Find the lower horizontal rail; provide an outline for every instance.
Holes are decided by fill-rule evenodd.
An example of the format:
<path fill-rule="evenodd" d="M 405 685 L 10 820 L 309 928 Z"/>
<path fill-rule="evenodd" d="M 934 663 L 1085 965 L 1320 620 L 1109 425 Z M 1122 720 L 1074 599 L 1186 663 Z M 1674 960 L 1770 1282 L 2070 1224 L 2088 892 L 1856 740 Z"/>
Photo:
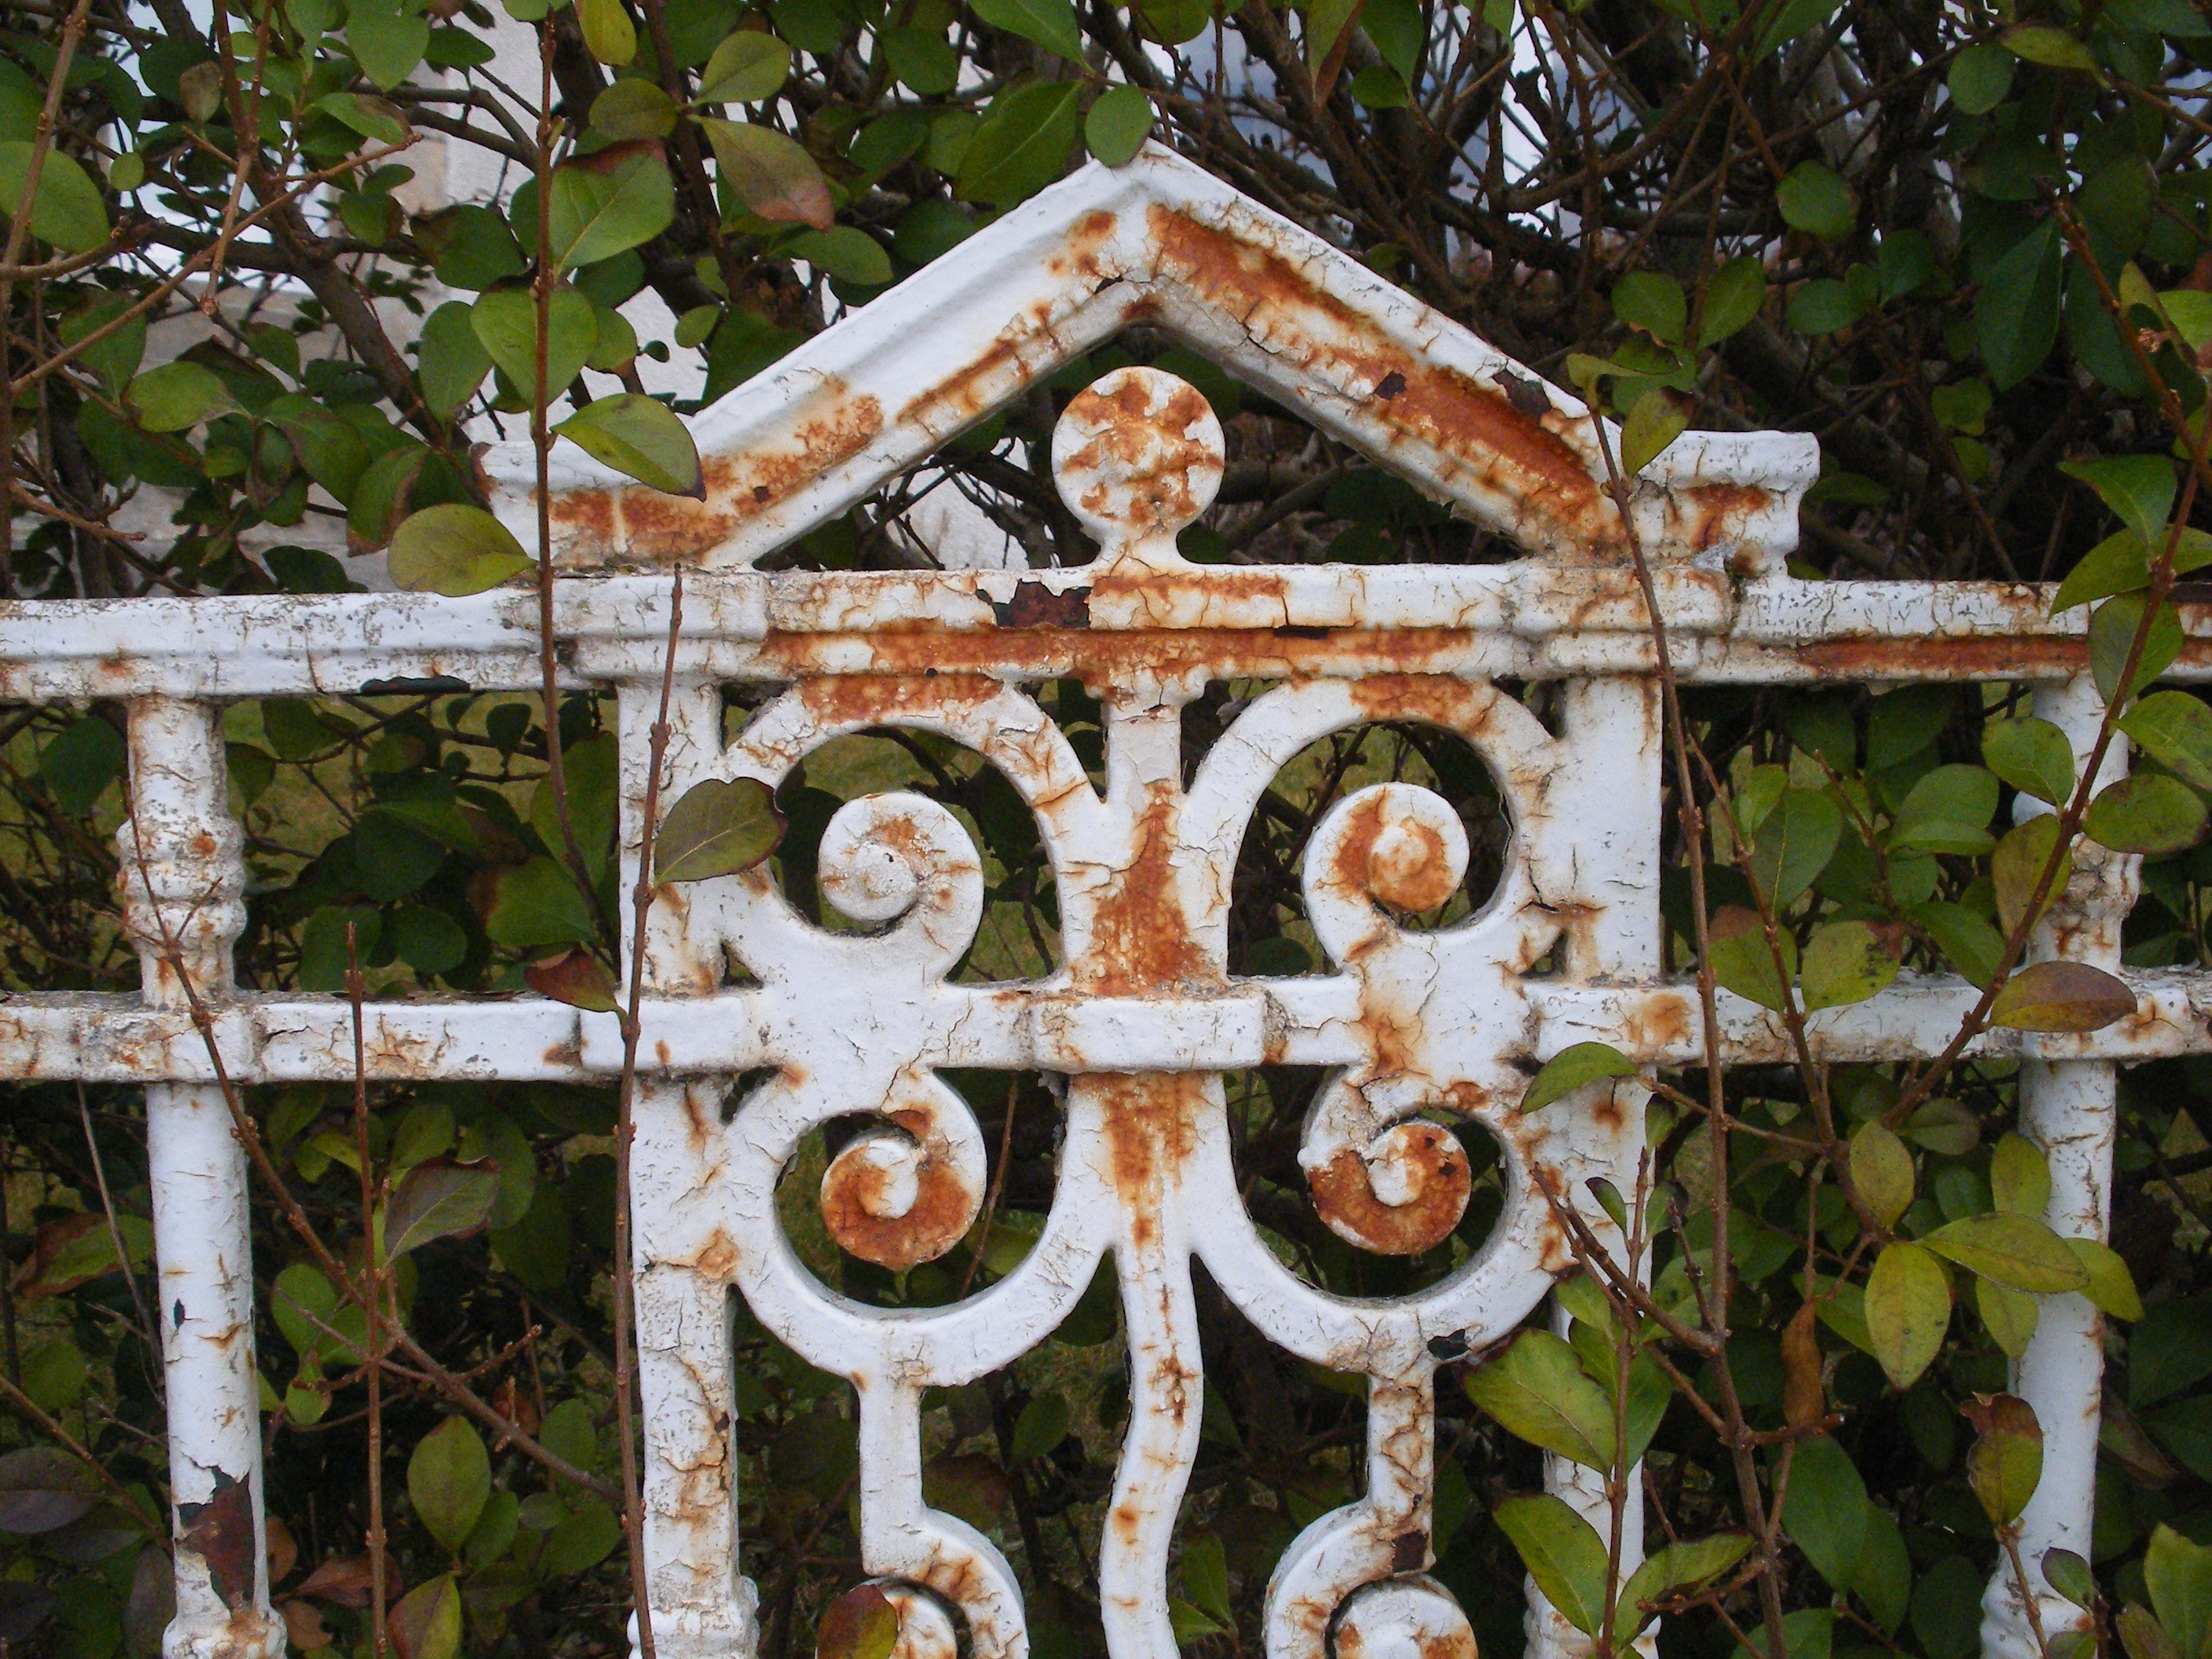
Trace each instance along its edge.
<path fill-rule="evenodd" d="M 1364 1060 L 1356 981 L 1342 976 L 1237 981 L 1216 997 L 1098 998 L 1022 986 L 939 985 L 898 1017 L 909 1049 L 923 1064 L 1066 1073 L 1239 1069 L 1269 1064 L 1347 1066 Z M 620 1073 L 623 1050 L 617 1018 L 532 997 L 501 1000 L 372 1002 L 363 1007 L 364 1068 L 372 1079 L 599 1082 Z M 216 1080 L 207 1040 L 185 1011 L 151 1008 L 126 995 L 21 994 L 0 1002 L 0 1079 L 195 1083 Z M 1630 984 L 1528 982 L 1525 1060 L 1533 1066 L 1577 1042 L 1607 1042 L 1638 1062 L 1675 1066 L 1701 1060 L 1705 1042 L 1694 983 L 1671 980 Z M 651 1075 L 730 1074 L 799 1055 L 775 1031 L 793 1030 L 791 994 L 749 988 L 689 999 L 649 999 L 643 1006 L 638 1069 Z M 214 1041 L 229 1078 L 245 1083 L 349 1080 L 355 1074 L 352 1007 L 337 997 L 243 994 L 211 1010 Z M 2122 975 L 2138 996 L 2136 1013 L 2095 1032 L 2061 1036 L 1988 1029 L 1968 1047 L 1973 1055 L 2134 1062 L 2212 1051 L 2212 970 L 2136 970 Z M 1909 1060 L 1941 1050 L 1979 998 L 1976 987 L 1955 976 L 1909 976 L 1856 1006 L 1818 1011 L 1805 1021 L 1817 1055 L 1839 1063 Z M 1795 1056 L 1780 1017 L 1726 991 L 1718 994 L 1723 1061 L 1732 1065 L 1786 1063 Z"/>

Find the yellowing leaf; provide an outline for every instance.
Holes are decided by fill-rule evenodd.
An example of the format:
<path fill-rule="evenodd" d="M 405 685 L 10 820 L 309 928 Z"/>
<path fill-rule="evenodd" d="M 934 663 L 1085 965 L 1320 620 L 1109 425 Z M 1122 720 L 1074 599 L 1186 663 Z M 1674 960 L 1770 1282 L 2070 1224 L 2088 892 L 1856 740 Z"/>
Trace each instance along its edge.
<path fill-rule="evenodd" d="M 644 394 L 627 392 L 598 399 L 555 428 L 602 462 L 659 491 L 700 499 L 706 495 L 702 464 L 689 428 L 665 404 Z"/>
<path fill-rule="evenodd" d="M 2117 976 L 2086 963 L 2067 961 L 2046 961 L 2033 964 L 2012 975 L 1993 1001 L 1990 1017 L 1993 1024 L 2019 1030 L 2047 1032 L 2080 1032 L 2095 1030 L 2135 1014 L 2137 1004 L 2134 992 Z"/>
<path fill-rule="evenodd" d="M 1875 1356 L 1893 1384 L 1900 1389 L 1911 1387 L 1940 1352 L 1952 1310 L 1949 1284 L 1937 1259 L 1918 1245 L 1899 1240 L 1885 1247 L 1876 1261 L 1865 1289 L 1864 1316 Z"/>
<path fill-rule="evenodd" d="M 392 580 L 403 588 L 455 597 L 485 591 L 531 568 L 534 562 L 509 531 L 485 509 L 464 503 L 449 503 L 426 508 L 408 516 L 394 536 L 387 562 Z"/>

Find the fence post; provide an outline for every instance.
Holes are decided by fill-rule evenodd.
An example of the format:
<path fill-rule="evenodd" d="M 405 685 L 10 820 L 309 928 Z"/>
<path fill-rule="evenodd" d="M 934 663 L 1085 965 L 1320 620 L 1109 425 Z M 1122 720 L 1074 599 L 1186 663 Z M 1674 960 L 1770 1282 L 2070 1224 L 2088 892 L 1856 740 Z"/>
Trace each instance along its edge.
<path fill-rule="evenodd" d="M 2012 1387 L 2033 1408 L 2045 1436 L 2041 1482 L 2019 1520 L 2019 1558 L 2036 1602 L 2033 1620 L 2009 1560 L 2002 1554 L 1984 1599 L 1983 1651 L 1988 1659 L 2040 1659 L 2035 1622 L 2046 1641 L 2065 1630 L 2088 1630 L 2089 1616 L 2048 1589 L 2041 1559 L 2053 1547 L 2090 1555 L 2103 1360 L 2103 1316 L 2083 1294 L 2065 1293 L 2040 1297 L 2037 1331 L 2012 1369 Z M 2104 1240 L 2107 1229 L 2116 1116 L 2116 1066 L 2103 1060 L 2045 1060 L 2029 1058 L 2021 1063 L 2020 1128 L 2047 1154 L 2051 1185 L 2044 1219 L 2060 1235 Z M 2121 967 L 2121 927 L 2138 888 L 2140 858 L 2108 852 L 2084 838 L 2075 845 L 2075 872 L 2069 890 L 2036 929 L 2030 953 L 2036 960 L 2061 957 L 2112 970 Z M 2093 682 L 2079 677 L 2037 687 L 2034 713 L 2065 730 L 2081 764 L 2102 720 L 2105 705 Z M 2096 782 L 2100 788 L 2125 775 L 2128 766 L 2126 739 L 2115 732 Z M 2022 796 L 2023 820 L 2051 809 Z"/>
<path fill-rule="evenodd" d="M 177 1611 L 163 1638 L 167 1659 L 276 1659 L 285 1650 L 283 1626 L 269 1604 L 246 1158 L 222 1087 L 167 1083 L 147 1089 L 148 1144 L 167 1398 Z M 142 995 L 154 1006 L 175 1008 L 187 1002 L 185 980 L 204 1003 L 218 1006 L 232 994 L 232 945 L 244 927 L 242 832 L 228 813 L 227 761 L 216 710 L 205 705 L 150 696 L 129 704 L 130 811 L 118 833 L 120 907 L 142 962 Z"/>
<path fill-rule="evenodd" d="M 641 1433 L 644 1543 L 656 1650 L 667 1659 L 725 1659 L 754 1650 L 756 1590 L 739 1572 L 732 1291 L 708 1259 L 719 1227 L 689 1172 L 720 1132 L 722 1080 L 641 1076 L 635 1084 L 632 1252 Z M 630 900 L 646 837 L 642 811 L 650 757 L 647 734 L 659 714 L 660 684 L 625 681 L 617 691 L 622 763 L 619 902 L 626 981 L 636 917 Z M 720 950 L 695 943 L 688 925 L 699 886 L 662 887 L 648 915 L 643 976 L 649 996 L 711 994 L 721 981 Z M 723 746 L 720 690 L 713 681 L 684 678 L 671 690 L 669 745 L 659 794 L 663 811 L 720 759 Z"/>

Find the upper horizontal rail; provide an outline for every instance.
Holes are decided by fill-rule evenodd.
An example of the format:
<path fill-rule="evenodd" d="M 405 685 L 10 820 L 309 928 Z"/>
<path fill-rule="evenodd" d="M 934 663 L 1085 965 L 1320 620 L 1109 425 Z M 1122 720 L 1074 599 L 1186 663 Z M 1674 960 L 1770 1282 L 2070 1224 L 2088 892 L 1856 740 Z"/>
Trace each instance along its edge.
<path fill-rule="evenodd" d="M 1285 678 L 1419 672 L 1527 679 L 1653 672 L 1655 651 L 1632 572 L 1524 562 L 1479 567 L 1255 567 L 1202 569 L 1118 582 L 1077 572 L 721 573 L 687 576 L 678 674 L 770 682 L 825 673 L 968 672 L 1017 678 L 1164 669 L 1224 678 Z M 155 695 L 206 698 L 535 689 L 540 684 L 535 594 L 505 589 L 467 598 L 401 594 L 16 602 L 0 605 L 0 700 L 20 702 Z M 2050 587 L 2027 584 L 1832 583 L 1778 577 L 1738 584 L 1717 572 L 1678 565 L 1656 573 L 1678 673 L 1692 683 L 2057 678 L 2087 668 L 2086 612 L 2049 616 Z M 629 575 L 557 582 L 554 625 L 567 687 L 659 678 L 665 660 L 670 579 Z M 2212 679 L 2212 605 L 2179 606 L 2187 641 L 2172 677 Z"/>

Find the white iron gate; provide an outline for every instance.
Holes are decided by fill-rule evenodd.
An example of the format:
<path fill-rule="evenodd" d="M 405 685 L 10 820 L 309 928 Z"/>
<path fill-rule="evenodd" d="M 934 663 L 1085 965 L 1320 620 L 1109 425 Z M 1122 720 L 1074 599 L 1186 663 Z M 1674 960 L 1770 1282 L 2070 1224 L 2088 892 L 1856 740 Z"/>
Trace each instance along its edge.
<path fill-rule="evenodd" d="M 708 497 L 675 501 L 580 465 L 555 481 L 562 679 L 619 696 L 625 856 L 634 860 L 667 640 L 668 562 L 688 565 L 664 802 L 706 777 L 778 779 L 830 738 L 884 725 L 933 731 L 983 755 L 1034 809 L 1057 881 L 1065 966 L 1036 983 L 951 983 L 983 905 L 980 855 L 954 817 L 918 795 L 875 795 L 839 812 L 819 852 L 824 894 L 872 934 L 812 927 L 759 872 L 663 893 L 651 917 L 634 1186 L 653 1624 L 675 1659 L 750 1652 L 753 1589 L 738 1573 L 728 1294 L 858 1395 L 865 1568 L 891 1584 L 909 1655 L 950 1656 L 956 1608 L 981 1659 L 1026 1652 L 1019 1589 L 989 1540 L 922 1501 L 919 1400 L 1008 1364 L 1050 1334 L 1111 1254 L 1130 1343 L 1131 1414 L 1099 1556 L 1107 1642 L 1116 1659 L 1169 1659 L 1168 1551 L 1201 1415 L 1193 1261 L 1274 1344 L 1370 1382 L 1365 1497 L 1309 1526 L 1282 1560 L 1267 1598 L 1269 1659 L 1473 1654 L 1466 1621 L 1427 1567 L 1435 1370 L 1522 1322 L 1571 1257 L 1547 1193 L 1612 1237 L 1588 1178 L 1632 1182 L 1641 1147 L 1641 1088 L 1601 1083 L 1527 1121 L 1515 1109 L 1534 1063 L 1592 1038 L 1657 1066 L 1697 1061 L 1705 1042 L 1694 988 L 1660 975 L 1660 740 L 1654 640 L 1581 407 L 1330 248 L 1156 148 L 1119 172 L 1090 167 L 816 339 L 696 422 Z M 434 683 L 481 691 L 538 685 L 535 604 L 512 590 L 460 599 L 380 595 L 0 606 L 0 695 L 16 700 L 129 699 L 131 802 L 122 904 L 146 962 L 142 999 L 27 994 L 0 1004 L 0 1076 L 146 1084 L 179 1553 L 173 1659 L 275 1656 L 283 1645 L 263 1576 L 246 1173 L 210 1050 L 234 1083 L 352 1078 L 352 1017 L 340 999 L 240 993 L 228 972 L 244 880 L 216 720 L 225 700 Z M 1085 568 L 1021 573 L 761 574 L 747 565 L 848 507 L 1039 379 L 1135 321 L 1161 327 L 1528 552 L 1518 562 L 1473 568 L 1192 567 L 1175 550 L 1221 477 L 1221 428 L 1190 386 L 1148 369 L 1117 371 L 1073 402 L 1053 447 L 1061 493 L 1101 550 Z M 2032 586 L 1802 582 L 1782 567 L 1817 456 L 1799 436 L 1687 434 L 1647 471 L 1634 501 L 1684 682 L 2024 680 L 2083 750 L 2100 716 L 2081 627 Z M 1427 722 L 1464 738 L 1492 768 L 1513 821 L 1497 896 L 1456 928 L 1407 932 L 1376 901 L 1419 909 L 1457 886 L 1468 852 L 1457 817 L 1437 795 L 1398 783 L 1358 791 L 1322 820 L 1305 864 L 1305 906 L 1334 969 L 1291 980 L 1232 977 L 1225 963 L 1229 874 L 1260 792 L 1317 738 L 1381 720 Z M 1068 1079 L 1057 1191 L 1042 1239 L 1002 1282 L 945 1309 L 875 1310 L 837 1297 L 803 1268 L 776 1219 L 775 1182 L 809 1128 L 858 1112 L 884 1120 L 837 1156 L 823 1186 L 826 1223 L 848 1250 L 897 1266 L 940 1255 L 969 1226 L 985 1188 L 985 1148 L 944 1066 L 1041 1069 Z M 1283 1267 L 1235 1198 L 1219 1073 L 1267 1062 L 1334 1068 L 1300 1155 L 1328 1224 L 1364 1249 L 1418 1251 L 1449 1232 L 1468 1196 L 1465 1155 L 1422 1112 L 1441 1107 L 1480 1119 L 1504 1148 L 1512 1192 L 1489 1245 L 1449 1279 L 1401 1301 L 1354 1302 L 1317 1291 Z M 2111 1164 L 2114 1062 L 2206 1049 L 2212 975 L 2133 974 L 2137 1014 L 2087 1037 L 1985 1034 L 1976 1050 L 2021 1057 L 2023 1127 L 2050 1154 L 2053 1228 L 2100 1236 Z M 529 999 L 371 1004 L 364 1038 L 370 1078 L 592 1080 L 620 1068 L 615 1019 Z M 2045 1427 L 2046 1473 L 2023 1525 L 2023 1554 L 2087 1547 L 2100 1360 L 2099 1316 L 2069 1295 L 2050 1298 L 2015 1382 Z M 1809 1018 L 1821 1059 L 1895 1061 L 1936 1052 L 1977 997 L 1963 980 L 1908 975 L 1872 1000 Z M 2036 947 L 2116 969 L 2134 866 L 2090 850 Z M 1024 686 L 1072 675 L 1101 701 L 1109 738 L 1103 792 Z M 1178 711 L 1208 680 L 1272 680 L 1186 781 Z M 1779 1018 L 1723 993 L 1721 1049 L 1730 1065 L 1789 1059 Z M 492 454 L 501 511 L 534 542 L 528 451 Z M 2034 1650 L 2015 1598 L 1992 1585 L 1984 1646 L 2009 1659 Z M 726 747 L 719 687 L 739 679 L 784 687 Z M 1553 732 L 1498 682 L 1559 682 L 1564 717 Z M 174 935 L 212 1029 L 204 1038 L 158 941 Z M 1546 1656 L 1580 1639 L 1539 1603 L 1528 1627 Z M 2212 674 L 2212 645 L 2192 628 L 2174 676 Z M 721 1097 L 752 1068 L 769 1073 L 725 1122 Z M 1595 1514 L 1602 1498 L 1559 1464 L 1554 1486 Z M 2080 1617 L 2055 1597 L 2040 1611 L 2052 1632 Z M 726 951 L 755 982 L 723 988 Z"/>

